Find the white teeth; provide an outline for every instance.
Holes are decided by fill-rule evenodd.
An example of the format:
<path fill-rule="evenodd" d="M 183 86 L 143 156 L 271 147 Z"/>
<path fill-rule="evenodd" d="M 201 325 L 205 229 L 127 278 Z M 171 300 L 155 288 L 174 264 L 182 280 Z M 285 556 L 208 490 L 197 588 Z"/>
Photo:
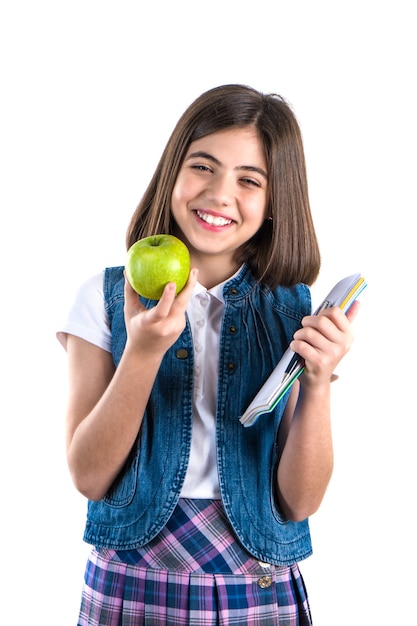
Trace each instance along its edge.
<path fill-rule="evenodd" d="M 232 220 L 228 220 L 222 217 L 216 217 L 206 213 L 197 210 L 196 212 L 199 218 L 211 225 L 218 226 L 224 226 L 232 223 Z"/>

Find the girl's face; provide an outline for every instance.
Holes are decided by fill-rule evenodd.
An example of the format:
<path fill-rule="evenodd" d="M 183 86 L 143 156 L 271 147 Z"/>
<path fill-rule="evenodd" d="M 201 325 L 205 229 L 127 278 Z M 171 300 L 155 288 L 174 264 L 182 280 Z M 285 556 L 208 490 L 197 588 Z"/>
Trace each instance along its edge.
<path fill-rule="evenodd" d="M 257 232 L 266 218 L 267 166 L 262 145 L 254 128 L 249 127 L 242 129 L 233 129 L 217 132 L 193 142 L 190 146 L 178 175 L 172 194 L 171 207 L 173 216 L 190 251 L 192 263 L 198 266 L 200 261 L 216 257 L 230 269 L 235 270 L 233 259 L 236 251 Z"/>

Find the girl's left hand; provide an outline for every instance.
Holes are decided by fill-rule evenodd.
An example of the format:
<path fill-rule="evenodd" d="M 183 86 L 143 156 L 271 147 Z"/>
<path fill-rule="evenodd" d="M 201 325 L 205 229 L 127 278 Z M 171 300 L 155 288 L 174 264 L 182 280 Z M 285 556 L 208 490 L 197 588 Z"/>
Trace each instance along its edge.
<path fill-rule="evenodd" d="M 341 360 L 350 349 L 354 339 L 354 335 L 351 323 L 357 315 L 359 308 L 359 302 L 355 301 L 351 306 L 346 314 L 337 306 L 323 311 L 318 315 L 305 316 L 302 321 L 302 328 L 295 332 L 290 348 L 305 360 L 305 369 L 300 380 L 304 386 L 328 384 L 332 378 L 334 370 Z"/>

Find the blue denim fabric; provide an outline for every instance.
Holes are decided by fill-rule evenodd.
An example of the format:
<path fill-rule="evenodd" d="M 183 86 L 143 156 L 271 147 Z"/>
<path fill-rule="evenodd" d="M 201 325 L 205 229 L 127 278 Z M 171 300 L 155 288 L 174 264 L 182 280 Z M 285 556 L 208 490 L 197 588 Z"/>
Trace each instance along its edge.
<path fill-rule="evenodd" d="M 297 523 L 286 520 L 280 513 L 275 492 L 275 479 L 278 460 L 276 438 L 286 399 L 282 400 L 273 412 L 260 418 L 252 427 L 244 428 L 238 419 L 286 349 L 303 316 L 311 313 L 310 289 L 302 284 L 289 288 L 279 287 L 272 291 L 256 282 L 248 267 L 244 266 L 239 274 L 224 285 L 225 308 L 221 332 L 216 432 L 218 469 L 222 500 L 228 518 L 239 540 L 258 559 L 278 565 L 286 565 L 307 557 L 312 553 L 308 519 Z M 97 546 L 115 549 L 129 549 L 146 544 L 164 527 L 177 503 L 186 472 L 191 444 L 193 375 L 193 348 L 191 330 L 187 320 L 186 328 L 164 357 L 150 397 L 140 432 L 123 470 L 104 499 L 98 502 L 89 502 L 84 540 Z M 106 268 L 104 282 L 105 306 L 111 323 L 114 361 L 117 366 L 122 354 L 126 339 L 123 308 L 124 302 L 123 267 Z M 146 307 L 154 307 L 155 301 L 143 300 Z"/>

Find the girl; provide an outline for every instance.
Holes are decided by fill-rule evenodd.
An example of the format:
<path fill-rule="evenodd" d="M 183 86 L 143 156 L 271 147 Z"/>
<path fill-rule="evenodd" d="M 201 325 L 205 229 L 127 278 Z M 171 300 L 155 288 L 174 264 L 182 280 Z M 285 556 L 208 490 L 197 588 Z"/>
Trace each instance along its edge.
<path fill-rule="evenodd" d="M 249 625 L 311 625 L 310 606 L 297 562 L 312 554 L 308 518 L 319 507 L 331 475 L 333 462 L 330 420 L 330 386 L 333 370 L 352 345 L 356 303 L 345 316 L 338 307 L 312 317 L 309 287 L 319 275 L 320 257 L 309 204 L 301 131 L 292 110 L 283 98 L 239 84 L 213 88 L 196 99 L 178 121 L 149 185 L 132 218 L 127 234 L 127 248 L 142 237 L 160 233 L 173 233 L 189 247 L 192 268 L 186 287 L 175 297 L 175 283 L 168 283 L 159 302 L 139 298 L 125 279 L 123 267 L 108 268 L 82 285 L 67 322 L 58 335 L 67 351 L 69 363 L 69 397 L 67 415 L 67 453 L 69 468 L 76 488 L 89 499 L 84 539 L 93 546 L 86 568 L 78 625 Z M 304 373 L 272 413 L 245 429 L 238 419 L 289 345 L 306 360 Z"/>

